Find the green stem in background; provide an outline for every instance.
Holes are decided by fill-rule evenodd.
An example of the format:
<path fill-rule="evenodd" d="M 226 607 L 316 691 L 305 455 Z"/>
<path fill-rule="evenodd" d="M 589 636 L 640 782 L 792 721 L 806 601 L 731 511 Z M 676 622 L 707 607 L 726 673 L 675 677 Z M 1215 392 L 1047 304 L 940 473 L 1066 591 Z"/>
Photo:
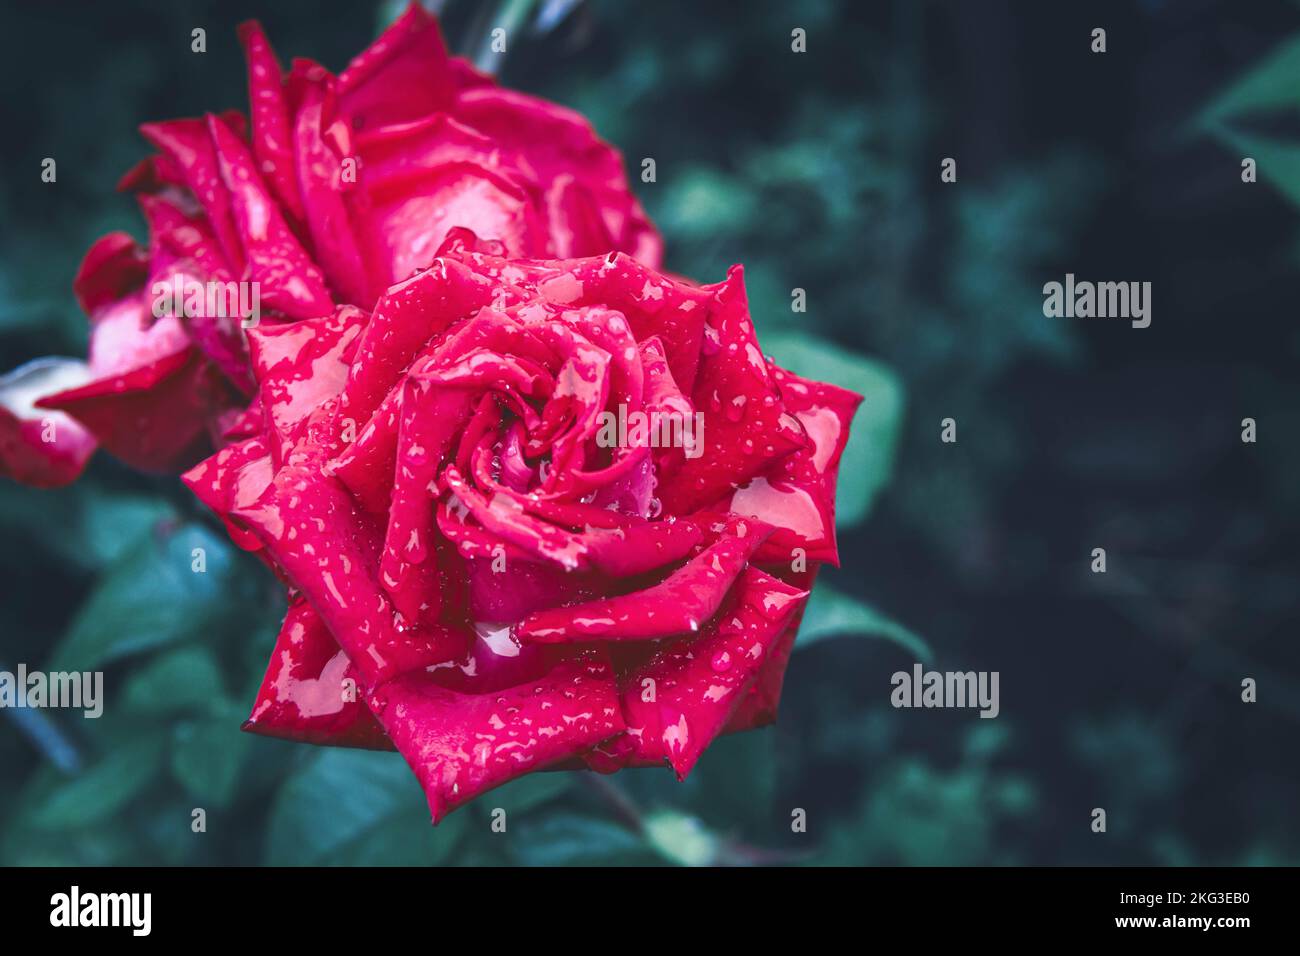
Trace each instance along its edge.
<path fill-rule="evenodd" d="M 11 720 L 21 733 L 29 739 L 46 760 L 64 774 L 76 774 L 81 768 L 81 758 L 77 747 L 49 716 L 41 711 L 26 707 L 2 708 L 6 716 Z M 7 666 L 0 664 L 0 670 L 10 670 Z"/>
<path fill-rule="evenodd" d="M 474 60 L 475 67 L 494 76 L 501 71 L 512 44 L 518 41 L 517 32 L 528 21 L 537 0 L 505 0 L 496 17 L 488 22 L 477 43 L 473 44 L 477 51 Z M 504 52 L 494 52 L 493 48 L 493 32 L 499 28 L 505 31 L 506 47 Z"/>

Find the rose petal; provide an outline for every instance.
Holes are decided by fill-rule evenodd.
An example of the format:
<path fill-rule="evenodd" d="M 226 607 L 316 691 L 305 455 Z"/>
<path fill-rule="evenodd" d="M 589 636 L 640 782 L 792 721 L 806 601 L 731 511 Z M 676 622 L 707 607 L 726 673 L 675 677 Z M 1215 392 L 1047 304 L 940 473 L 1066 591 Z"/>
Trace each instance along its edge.
<path fill-rule="evenodd" d="M 304 212 L 295 173 L 288 107 L 285 97 L 280 64 L 260 24 L 256 21 L 245 21 L 236 29 L 247 63 L 253 150 L 258 162 L 258 170 L 292 221 L 303 222 Z"/>
<path fill-rule="evenodd" d="M 49 488 L 67 485 L 79 476 L 96 446 L 95 439 L 84 427 L 62 412 L 37 409 L 36 402 L 43 396 L 79 386 L 91 377 L 87 364 L 72 359 L 44 358 L 31 361 L 0 378 L 0 474 L 26 485 Z"/>
<path fill-rule="evenodd" d="M 298 60 L 295 65 L 292 81 L 299 90 L 299 105 L 294 128 L 298 180 L 305 202 L 305 215 L 316 256 L 335 291 L 346 300 L 368 308 L 382 291 L 375 268 L 365 260 L 359 238 L 361 232 L 348 201 L 355 184 L 343 180 L 344 161 L 351 159 L 356 164 L 356 156 L 341 155 L 325 141 L 326 118 L 334 109 L 333 79 L 321 66 Z"/>
<path fill-rule="evenodd" d="M 535 613 L 524 620 L 516 632 L 521 640 L 537 643 L 558 643 L 599 639 L 607 641 L 642 640 L 694 633 L 717 612 L 732 585 L 744 570 L 749 559 L 772 529 L 757 522 L 739 521 L 714 542 L 657 585 L 625 595 Z"/>
<path fill-rule="evenodd" d="M 667 760 L 680 780 L 684 780 L 709 744 L 720 734 L 741 703 L 746 691 L 808 593 L 752 568 L 748 568 L 738 584 L 736 604 L 702 635 L 677 641 L 660 648 L 650 660 L 623 678 L 621 700 L 630 746 L 627 753 L 636 763 Z"/>
<path fill-rule="evenodd" d="M 113 232 L 102 237 L 93 244 L 83 258 L 73 283 L 74 292 L 86 316 L 92 316 L 103 307 L 123 298 L 140 287 L 148 276 L 148 258 L 132 237 L 124 232 Z"/>
<path fill-rule="evenodd" d="M 383 750 L 395 749 L 365 703 L 359 673 L 307 601 L 298 600 L 290 605 L 251 713 L 242 729 L 262 735 L 316 744 Z"/>
<path fill-rule="evenodd" d="M 718 499 L 768 469 L 775 462 L 807 445 L 807 438 L 798 419 L 786 412 L 756 339 L 744 291 L 743 270 L 738 265 L 731 270 L 726 281 L 714 287 L 715 303 L 707 329 L 699 377 L 692 391 L 692 406 L 704 414 L 703 447 L 698 455 L 684 459 L 680 468 L 659 485 L 658 494 L 667 512 L 685 514 Z"/>
<path fill-rule="evenodd" d="M 756 477 L 733 493 L 727 510 L 759 519 L 777 527 L 757 560 L 789 562 L 796 548 L 803 549 L 806 560 L 838 564 L 835 530 L 835 492 L 839 461 L 848 439 L 850 422 L 863 397 L 833 385 L 807 380 L 772 365 L 773 374 L 787 411 L 799 420 L 809 438 L 808 445 L 774 464 L 766 474 Z"/>
<path fill-rule="evenodd" d="M 198 119 L 179 119 L 164 122 L 143 124 L 140 128 L 142 135 L 165 155 L 183 174 L 190 190 L 203 208 L 233 273 L 241 274 L 244 264 L 243 245 L 232 208 L 230 192 L 223 178 L 207 121 Z"/>
<path fill-rule="evenodd" d="M 230 401 L 229 388 L 195 348 L 165 356 L 150 364 L 45 397 L 37 403 L 39 407 L 63 410 L 88 429 L 105 449 L 130 466 L 145 471 L 171 474 L 188 467 L 208 452 L 209 444 L 206 423 L 213 412 Z"/>
<path fill-rule="evenodd" d="M 250 355 L 259 384 L 258 389 L 260 405 L 280 441 L 277 458 L 287 454 L 297 436 L 299 426 L 314 409 L 338 395 L 348 377 L 350 352 L 369 319 L 363 311 L 346 305 L 330 315 L 293 323 L 262 326 L 248 331 Z"/>
<path fill-rule="evenodd" d="M 229 193 L 231 211 L 239 232 L 247 262 L 245 279 L 259 284 L 261 303 L 291 318 L 304 319 L 324 315 L 333 311 L 333 303 L 322 274 L 290 230 L 281 211 L 259 176 L 248 148 L 219 117 L 208 115 L 207 124 L 215 150 L 221 177 Z"/>
<path fill-rule="evenodd" d="M 304 437 L 259 501 L 233 513 L 260 537 L 269 553 L 306 596 L 372 688 L 402 673 L 462 656 L 466 637 L 442 626 L 402 627 L 389 601 L 375 579 L 383 532 L 361 511 L 341 484 L 321 469 L 334 450 L 320 432 L 333 414 L 333 408 L 324 408 L 315 422 L 309 424 Z"/>
<path fill-rule="evenodd" d="M 455 82 L 437 21 L 413 2 L 406 10 L 379 38 L 353 60 L 340 76 L 338 83 L 340 110 L 354 130 L 415 119 L 444 108 L 451 100 Z"/>
<path fill-rule="evenodd" d="M 341 411 L 357 420 L 367 419 L 396 383 L 402 373 L 430 340 L 458 321 L 476 312 L 491 300 L 491 285 L 458 262 L 438 258 L 430 268 L 390 288 L 377 304 L 370 322 L 361 339 L 342 397 Z"/>
<path fill-rule="evenodd" d="M 434 822 L 469 800 L 516 777 L 578 755 L 624 729 L 612 669 L 596 652 L 588 650 L 573 658 L 559 660 L 540 678 L 520 685 L 482 694 L 461 693 L 439 686 L 430 674 L 413 674 L 396 678 L 371 695 L 371 707 L 423 786 Z"/>

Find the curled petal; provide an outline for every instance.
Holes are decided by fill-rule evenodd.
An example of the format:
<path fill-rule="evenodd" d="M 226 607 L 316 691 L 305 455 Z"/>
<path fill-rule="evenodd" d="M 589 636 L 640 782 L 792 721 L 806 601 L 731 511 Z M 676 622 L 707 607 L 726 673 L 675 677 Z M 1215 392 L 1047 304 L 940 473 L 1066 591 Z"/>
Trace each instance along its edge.
<path fill-rule="evenodd" d="M 73 283 L 74 291 L 83 310 L 90 317 L 102 308 L 123 298 L 143 285 L 148 273 L 148 258 L 131 236 L 123 232 L 113 232 L 102 237 L 94 243 L 83 258 Z"/>
<path fill-rule="evenodd" d="M 488 693 L 468 694 L 441 687 L 430 674 L 410 674 L 390 682 L 371 695 L 371 708 L 422 784 L 435 824 L 459 805 L 518 776 L 575 757 L 624 729 L 613 671 L 599 653 L 587 649 L 572 658 L 562 658 L 536 680 Z"/>
<path fill-rule="evenodd" d="M 295 175 L 288 106 L 286 101 L 280 64 L 260 24 L 255 21 L 248 21 L 239 25 L 238 34 L 247 61 L 253 150 L 258 162 L 258 169 L 293 222 L 302 222 L 304 213 Z"/>
<path fill-rule="evenodd" d="M 359 213 L 354 212 L 346 194 L 352 187 L 343 180 L 344 161 L 357 158 L 342 155 L 328 144 L 325 135 L 326 118 L 333 109 L 332 79 L 322 67 L 300 61 L 295 67 L 294 83 L 301 89 L 294 129 L 298 181 L 305 201 L 305 217 L 317 258 L 335 291 L 347 301 L 368 307 L 382 291 L 373 265 L 366 260 L 360 240 Z"/>
<path fill-rule="evenodd" d="M 232 207 L 230 192 L 223 177 L 207 121 L 198 119 L 179 119 L 165 122 L 144 124 L 140 128 L 142 135 L 154 146 L 181 172 L 190 191 L 202 206 L 233 273 L 241 273 L 244 265 L 243 245 Z"/>
<path fill-rule="evenodd" d="M 278 454 L 286 454 L 297 436 L 298 426 L 318 407 L 337 396 L 347 380 L 350 354 L 367 321 L 366 313 L 346 305 L 330 315 L 294 323 L 268 324 L 249 330 L 248 337 L 251 358 L 258 381 L 260 407 L 280 441 Z"/>
<path fill-rule="evenodd" d="M 333 312 L 333 303 L 322 274 L 289 228 L 281 211 L 259 176 L 248 148 L 219 117 L 208 115 L 207 122 L 222 179 L 228 191 L 233 218 L 238 228 L 246 259 L 246 278 L 259 284 L 261 302 L 293 319 L 306 319 Z"/>
<path fill-rule="evenodd" d="M 491 298 L 491 284 L 459 263 L 451 260 L 437 259 L 430 268 L 390 288 L 377 304 L 370 322 L 361 340 L 342 397 L 341 410 L 359 420 L 367 419 L 397 382 L 402 373 L 431 339 L 488 304 Z"/>
<path fill-rule="evenodd" d="M 738 584 L 735 606 L 698 638 L 688 638 L 666 645 L 622 680 L 622 706 L 628 729 L 624 759 L 634 763 L 668 761 L 679 779 L 685 779 L 708 745 L 723 731 L 808 593 L 752 568 L 748 568 Z M 618 757 L 621 747 L 608 751 Z"/>
<path fill-rule="evenodd" d="M 146 472 L 174 473 L 193 464 L 208 451 L 207 421 L 215 409 L 229 403 L 228 386 L 195 349 L 189 348 L 125 372 L 98 379 L 85 385 L 46 396 L 37 403 L 39 407 L 63 410 L 88 429 L 105 449 L 125 463 Z"/>
<path fill-rule="evenodd" d="M 358 130 L 415 119 L 444 108 L 451 101 L 455 80 L 437 22 L 417 4 L 413 4 L 373 43 L 353 60 L 339 77 L 340 111 L 354 129 Z"/>
<path fill-rule="evenodd" d="M 257 550 L 262 547 L 260 539 L 246 528 L 230 520 L 230 515 L 238 509 L 249 506 L 259 499 L 271 482 L 274 472 L 272 457 L 265 441 L 259 437 L 251 437 L 230 444 L 183 474 L 181 479 L 199 499 L 221 518 L 234 542 L 245 550 Z"/>
<path fill-rule="evenodd" d="M 37 409 L 36 402 L 45 395 L 76 387 L 86 382 L 91 374 L 88 365 L 72 359 L 46 358 L 32 361 L 0 378 L 0 474 L 27 485 L 48 488 L 66 485 L 78 477 L 96 446 L 96 440 L 84 427 L 62 412 Z"/>
<path fill-rule="evenodd" d="M 413 627 L 403 626 L 375 578 L 383 532 L 357 506 L 341 484 L 322 470 L 332 451 L 310 427 L 300 446 L 276 475 L 266 493 L 255 504 L 235 510 L 233 515 L 256 533 L 271 556 L 308 599 L 365 678 L 366 687 L 374 687 L 402 673 L 457 658 L 464 652 L 465 637 L 441 626 Z M 321 418 L 328 418 L 331 410 L 325 409 Z"/>
<path fill-rule="evenodd" d="M 388 750 L 395 749 L 366 705 L 359 673 L 306 600 L 292 603 L 281 627 L 271 659 L 244 730 L 267 736 L 316 744 Z"/>
<path fill-rule="evenodd" d="M 715 614 L 752 555 L 772 530 L 761 523 L 741 521 L 660 583 L 630 594 L 535 613 L 524 620 L 517 631 L 521 640 L 538 643 L 560 643 L 598 639 L 607 641 L 652 639 L 695 633 Z"/>
<path fill-rule="evenodd" d="M 773 366 L 773 374 L 787 411 L 798 419 L 808 437 L 808 445 L 774 464 L 766 474 L 755 477 L 732 494 L 728 510 L 768 522 L 778 529 L 765 545 L 758 560 L 788 562 L 794 548 L 801 548 L 808 560 L 838 565 L 835 531 L 835 489 L 840 458 L 848 439 L 850 423 L 862 397 L 830 384 L 807 380 Z"/>
<path fill-rule="evenodd" d="M 705 332 L 705 344 L 699 378 L 692 392 L 692 406 L 704 415 L 703 445 L 698 454 L 686 457 L 678 470 L 660 485 L 659 495 L 667 511 L 685 514 L 709 504 L 765 471 L 775 462 L 808 445 L 807 437 L 799 420 L 787 412 L 758 344 L 748 310 L 743 281 L 743 271 L 738 265 L 731 270 L 727 280 L 714 288 L 715 307 Z"/>

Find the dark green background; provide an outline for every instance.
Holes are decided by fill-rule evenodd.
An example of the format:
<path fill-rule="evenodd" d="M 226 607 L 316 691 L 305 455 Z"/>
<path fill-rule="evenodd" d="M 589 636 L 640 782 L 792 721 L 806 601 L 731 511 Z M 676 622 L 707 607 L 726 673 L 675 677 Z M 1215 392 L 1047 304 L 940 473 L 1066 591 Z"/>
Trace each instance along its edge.
<path fill-rule="evenodd" d="M 136 476 L 101 454 L 81 483 L 55 493 L 0 486 L 3 593 L 0 665 L 106 670 L 107 712 L 97 722 L 54 711 L 23 731 L 12 712 L 0 712 L 0 860 L 4 863 L 515 863 L 719 862 L 899 863 L 1294 863 L 1300 859 L 1300 658 L 1297 268 L 1300 188 L 1300 16 L 1294 3 L 697 2 L 583 3 L 554 28 L 512 30 L 503 81 L 582 110 L 630 162 L 655 157 L 659 181 L 635 187 L 666 236 L 669 268 L 711 282 L 742 260 L 764 350 L 798 369 L 867 392 L 842 490 L 842 570 L 827 572 L 790 671 L 778 727 L 717 742 L 684 785 L 665 772 L 535 775 L 494 792 L 431 830 L 418 786 L 398 757 L 294 746 L 238 733 L 278 625 L 282 601 L 262 567 L 236 551 L 176 480 Z M 118 175 L 147 151 L 134 129 L 141 121 L 247 106 L 235 22 L 260 16 L 283 60 L 307 55 L 339 70 L 396 10 L 362 3 L 6 3 L 0 16 L 4 176 L 0 186 L 0 369 L 41 354 L 82 354 L 87 329 L 69 288 L 83 249 L 109 228 L 144 233 L 131 199 L 112 191 Z M 889 675 L 923 657 L 938 668 L 1000 671 L 1002 715 L 891 709 Z M 1043 318 L 1041 285 L 1070 271 L 1082 278 L 1153 282 L 1154 324 Z M 455 50 L 474 53 L 493 24 L 529 5 L 449 2 L 445 29 Z M 1261 183 L 1240 182 L 1241 156 L 1260 161 Z M 1108 53 L 1088 52 L 1092 27 L 1108 29 Z M 38 180 L 43 157 L 58 158 L 58 184 Z M 790 53 L 791 28 L 808 30 L 808 54 Z M 943 417 L 958 420 L 958 444 L 939 443 Z M 1258 419 L 1259 443 L 1238 440 L 1244 416 Z M 1089 573 L 1089 553 L 1107 548 L 1108 574 Z M 1258 680 L 1259 703 L 1239 701 L 1241 678 Z M 939 182 L 944 156 L 958 158 L 958 183 Z M 208 573 L 189 573 L 194 546 L 208 549 Z M 1107 808 L 1108 833 L 1090 832 L 1091 808 Z M 207 29 L 208 53 L 190 53 L 190 30 Z M 507 809 L 507 834 L 489 831 L 491 808 Z M 808 313 L 790 312 L 791 288 L 807 289 Z M 191 808 L 208 810 L 207 833 L 190 832 Z M 790 832 L 791 809 L 807 810 L 808 833 Z"/>

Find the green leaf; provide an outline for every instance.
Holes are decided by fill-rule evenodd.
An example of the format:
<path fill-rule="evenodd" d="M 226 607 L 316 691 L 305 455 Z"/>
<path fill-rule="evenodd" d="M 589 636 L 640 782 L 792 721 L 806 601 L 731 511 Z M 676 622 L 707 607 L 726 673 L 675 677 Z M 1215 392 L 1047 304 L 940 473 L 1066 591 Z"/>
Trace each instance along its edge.
<path fill-rule="evenodd" d="M 135 713 L 157 716 L 181 712 L 205 712 L 224 701 L 224 690 L 217 662 L 212 651 L 204 646 L 186 646 L 159 656 L 133 675 L 124 688 L 122 700 L 125 708 Z"/>
<path fill-rule="evenodd" d="M 428 808 L 415 777 L 397 753 L 326 749 L 314 754 L 283 786 L 271 811 L 267 841 L 267 863 L 271 865 L 433 865 L 443 861 L 454 846 L 467 817 L 463 811 L 452 815 L 437 827 L 431 826 Z"/>
<path fill-rule="evenodd" d="M 831 383 L 860 393 L 865 397 L 852 423 L 849 440 L 840 462 L 836 504 L 837 526 L 851 527 L 866 517 L 877 495 L 887 484 L 892 474 L 895 450 L 904 409 L 904 389 L 898 378 L 884 365 L 812 336 L 799 333 L 778 333 L 765 336 L 761 346 L 779 365 L 804 377 Z"/>
<path fill-rule="evenodd" d="M 121 559 L 163 523 L 176 518 L 175 510 L 167 501 L 140 495 L 112 494 L 104 493 L 92 487 L 88 490 L 81 518 L 87 556 L 98 566 L 109 565 Z"/>
<path fill-rule="evenodd" d="M 235 794 L 240 771 L 250 750 L 252 739 L 239 729 L 245 712 L 228 703 L 213 715 L 197 720 L 181 722 L 174 727 L 171 767 L 173 777 L 204 807 L 220 807 L 227 806 Z"/>
<path fill-rule="evenodd" d="M 523 822 L 507 831 L 512 834 L 511 847 L 520 864 L 532 866 L 597 865 L 638 862 L 651 855 L 645 841 L 630 830 L 611 821 L 565 813 L 547 815 Z"/>
<path fill-rule="evenodd" d="M 1212 100 L 1199 116 L 1197 122 L 1204 128 L 1214 128 L 1234 119 L 1300 105 L 1300 34 L 1285 41 L 1244 75 Z"/>
<path fill-rule="evenodd" d="M 717 857 L 720 842 L 698 818 L 673 811 L 659 811 L 647 817 L 644 824 L 647 838 L 651 846 L 667 860 L 683 866 L 704 866 L 712 864 Z"/>
<path fill-rule="evenodd" d="M 854 598 L 836 591 L 819 582 L 809 599 L 796 641 L 796 648 L 806 647 L 827 638 L 844 635 L 883 638 L 896 644 L 924 663 L 929 663 L 933 656 L 926 642 L 907 628 L 882 614 L 870 606 Z"/>
<path fill-rule="evenodd" d="M 137 737 L 114 747 L 96 764 L 72 779 L 55 784 L 48 793 L 41 794 L 29 817 L 32 825 L 38 828 L 54 830 L 99 822 L 108 819 L 135 797 L 150 786 L 160 770 L 164 751 L 164 737 L 160 733 Z"/>
<path fill-rule="evenodd" d="M 1195 120 L 1195 127 L 1214 136 L 1241 157 L 1249 156 L 1256 160 L 1259 175 L 1278 189 L 1295 205 L 1300 205 L 1300 143 L 1262 136 L 1242 129 L 1244 123 L 1274 114 L 1287 117 L 1300 106 L 1300 34 L 1280 44 L 1274 51 L 1210 102 Z"/>
<path fill-rule="evenodd" d="M 231 546 L 204 527 L 192 525 L 164 535 L 147 535 L 105 573 L 80 609 L 48 665 L 50 670 L 88 670 L 140 651 L 171 644 L 211 631 L 238 606 L 234 558 Z M 201 573 L 192 570 L 195 549 L 202 548 L 207 570 Z"/>
<path fill-rule="evenodd" d="M 1292 204 L 1300 207 L 1300 143 L 1271 140 L 1258 136 L 1240 133 L 1230 130 L 1222 130 L 1219 136 L 1233 151 L 1243 157 L 1248 156 L 1256 160 L 1258 174 L 1285 195 Z"/>

